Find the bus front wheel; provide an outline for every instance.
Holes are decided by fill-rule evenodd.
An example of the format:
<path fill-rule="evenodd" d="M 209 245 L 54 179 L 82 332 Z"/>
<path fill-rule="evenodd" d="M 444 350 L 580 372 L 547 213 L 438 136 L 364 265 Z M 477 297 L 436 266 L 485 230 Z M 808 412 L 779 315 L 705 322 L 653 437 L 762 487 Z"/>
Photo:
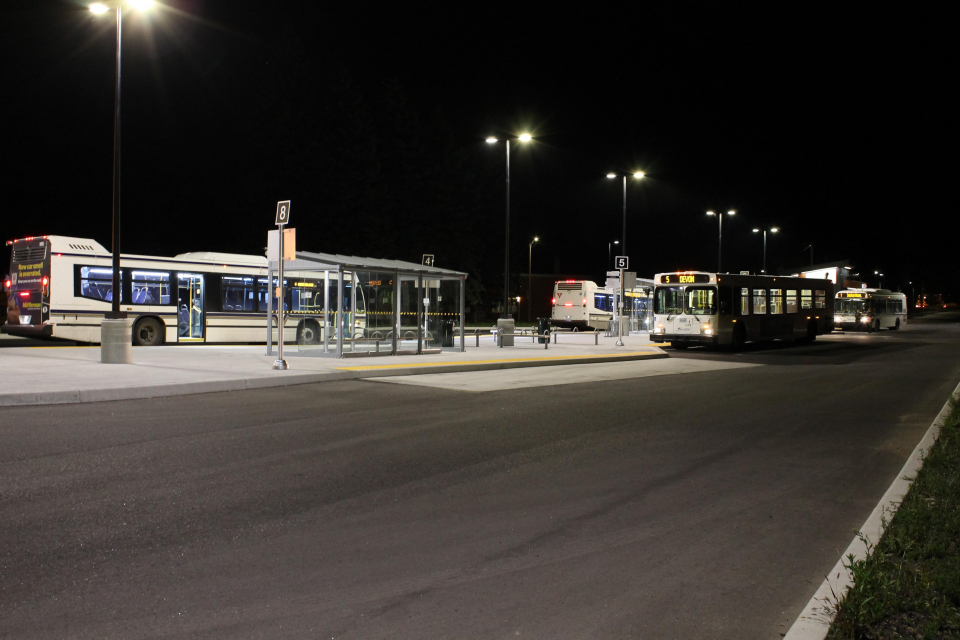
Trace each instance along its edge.
<path fill-rule="evenodd" d="M 899 317 L 896 321 L 894 326 L 890 328 L 893 330 L 899 330 L 900 328 L 900 320 Z"/>
<path fill-rule="evenodd" d="M 163 343 L 164 333 L 164 327 L 156 318 L 143 318 L 137 322 L 133 332 L 134 344 L 141 346 L 156 346 Z"/>
<path fill-rule="evenodd" d="M 735 328 L 733 332 L 732 345 L 735 350 L 739 350 L 743 348 L 746 342 L 746 332 L 745 327 L 741 324 Z"/>

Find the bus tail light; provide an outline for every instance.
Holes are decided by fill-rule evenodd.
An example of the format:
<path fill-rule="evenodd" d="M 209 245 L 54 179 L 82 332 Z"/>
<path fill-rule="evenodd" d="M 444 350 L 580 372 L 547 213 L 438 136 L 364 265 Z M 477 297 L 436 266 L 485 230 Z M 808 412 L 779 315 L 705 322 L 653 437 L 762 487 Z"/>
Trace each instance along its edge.
<path fill-rule="evenodd" d="M 552 298 L 551 300 L 551 304 L 554 305 L 556 304 L 557 300 L 556 298 Z"/>
<path fill-rule="evenodd" d="M 582 306 L 585 307 L 586 307 L 587 303 L 587 301 L 585 297 L 582 301 Z"/>

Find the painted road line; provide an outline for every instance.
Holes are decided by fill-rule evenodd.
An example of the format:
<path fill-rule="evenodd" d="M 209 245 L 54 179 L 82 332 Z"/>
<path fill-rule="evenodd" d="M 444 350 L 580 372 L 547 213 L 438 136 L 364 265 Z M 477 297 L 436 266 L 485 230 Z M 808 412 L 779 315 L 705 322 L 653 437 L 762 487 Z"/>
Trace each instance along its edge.
<path fill-rule="evenodd" d="M 658 351 L 648 351 L 644 352 L 635 352 L 611 354 L 568 355 L 562 356 L 484 360 L 417 363 L 358 366 L 352 367 L 338 367 L 337 370 L 352 371 L 381 370 L 413 368 L 417 367 L 422 368 L 456 366 L 490 365 L 494 364 L 548 362 L 576 361 L 586 359 L 605 359 L 638 358 L 661 355 Z"/>
<path fill-rule="evenodd" d="M 823 640 L 829 631 L 835 613 L 833 609 L 834 597 L 842 598 L 853 583 L 851 574 L 846 565 L 850 563 L 847 556 L 853 555 L 856 561 L 866 558 L 866 544 L 856 536 L 833 568 L 826 576 L 820 587 L 805 607 L 786 635 L 784 640 Z M 878 543 L 883 533 L 883 521 L 890 522 L 907 492 L 923 463 L 924 452 L 929 451 L 938 436 L 942 424 L 951 409 L 949 398 L 882 498 L 859 531 L 872 545 Z M 960 391 L 960 383 L 950 396 L 954 399 Z"/>

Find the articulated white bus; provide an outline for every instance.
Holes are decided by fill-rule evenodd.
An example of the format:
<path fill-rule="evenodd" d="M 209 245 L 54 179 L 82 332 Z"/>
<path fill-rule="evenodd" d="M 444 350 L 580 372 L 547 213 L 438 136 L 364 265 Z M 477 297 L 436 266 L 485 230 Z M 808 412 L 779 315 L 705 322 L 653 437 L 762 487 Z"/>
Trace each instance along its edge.
<path fill-rule="evenodd" d="M 166 343 L 254 342 L 265 343 L 269 300 L 268 265 L 265 256 L 197 252 L 168 257 L 121 255 L 121 309 L 134 319 L 134 344 L 148 346 Z M 100 322 L 111 309 L 113 294 L 111 253 L 94 240 L 59 236 L 44 236 L 8 241 L 12 248 L 9 290 L 13 303 L 1 332 L 22 336 L 49 337 L 83 342 L 100 343 Z M 284 279 L 285 328 L 291 329 L 284 337 L 302 344 L 318 344 L 322 339 L 325 280 L 314 272 L 309 275 L 287 272 Z M 366 323 L 364 287 L 358 287 L 356 310 L 351 308 L 353 282 L 344 280 L 344 335 L 362 334 Z M 335 271 L 327 281 L 328 325 L 334 333 L 338 284 Z M 279 301 L 274 296 L 272 303 L 275 319 Z"/>
<path fill-rule="evenodd" d="M 691 345 L 731 345 L 738 347 L 745 343 L 772 340 L 814 340 L 817 335 L 831 332 L 834 318 L 832 283 L 828 280 L 793 277 L 694 272 L 658 273 L 654 279 L 654 327 L 650 337 L 653 342 L 669 342 L 677 349 L 684 349 Z"/>
<path fill-rule="evenodd" d="M 836 293 L 834 324 L 838 329 L 858 331 L 878 331 L 883 328 L 897 330 L 907 323 L 907 300 L 905 294 L 884 289 L 847 289 Z"/>

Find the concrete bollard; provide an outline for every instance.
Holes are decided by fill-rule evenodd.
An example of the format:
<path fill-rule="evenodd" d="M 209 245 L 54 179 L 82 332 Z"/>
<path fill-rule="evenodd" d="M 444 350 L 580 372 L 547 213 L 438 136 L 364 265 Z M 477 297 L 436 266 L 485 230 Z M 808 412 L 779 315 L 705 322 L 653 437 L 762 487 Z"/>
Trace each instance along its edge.
<path fill-rule="evenodd" d="M 132 364 L 132 333 L 133 319 L 104 319 L 101 324 L 101 363 Z"/>

